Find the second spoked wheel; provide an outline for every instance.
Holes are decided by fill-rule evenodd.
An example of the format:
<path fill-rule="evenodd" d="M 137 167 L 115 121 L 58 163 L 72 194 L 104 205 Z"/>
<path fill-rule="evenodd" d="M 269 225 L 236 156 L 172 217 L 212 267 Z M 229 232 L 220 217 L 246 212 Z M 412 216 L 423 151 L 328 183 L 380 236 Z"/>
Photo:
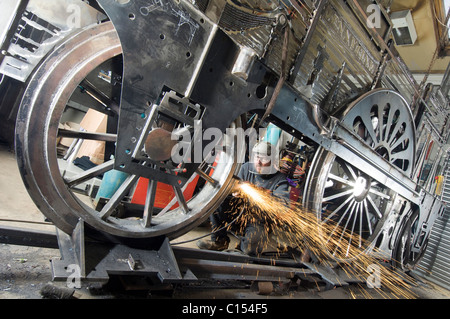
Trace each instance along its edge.
<path fill-rule="evenodd" d="M 378 180 L 376 176 L 370 176 L 358 169 L 350 163 L 325 149 L 319 148 L 313 161 L 305 188 L 304 205 L 318 216 L 320 239 L 325 255 L 339 261 L 351 261 L 368 248 L 372 247 L 383 226 L 384 219 L 392 207 L 392 198 L 396 193 Z M 413 119 L 408 105 L 401 96 L 391 90 L 377 90 L 366 94 L 350 105 L 341 117 L 342 123 L 362 141 L 379 155 L 406 175 L 410 177 L 413 167 L 415 152 L 415 129 Z"/>

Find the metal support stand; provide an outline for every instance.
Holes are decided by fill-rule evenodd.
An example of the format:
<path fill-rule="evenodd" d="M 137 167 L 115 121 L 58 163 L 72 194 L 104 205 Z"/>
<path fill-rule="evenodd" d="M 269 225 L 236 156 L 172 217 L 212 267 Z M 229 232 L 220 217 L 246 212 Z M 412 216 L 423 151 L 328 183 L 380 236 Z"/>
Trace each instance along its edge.
<path fill-rule="evenodd" d="M 58 281 L 64 281 L 79 275 L 81 280 L 102 283 L 108 282 L 110 275 L 136 275 L 154 278 L 161 283 L 176 283 L 186 281 L 197 280 L 189 271 L 183 276 L 179 269 L 177 261 L 167 238 L 159 239 L 152 243 L 149 249 L 143 248 L 136 248 L 121 244 L 110 243 L 91 241 L 87 238 L 83 221 L 80 221 L 71 236 L 58 230 L 57 232 L 58 242 L 61 254 L 61 259 L 55 259 L 51 260 L 51 265 L 53 280 Z"/>
<path fill-rule="evenodd" d="M 216 252 L 176 246 L 172 247 L 167 237 L 156 238 L 137 244 L 121 243 L 108 238 L 101 240 L 93 238 L 101 238 L 98 233 L 87 226 L 80 220 L 73 233 L 69 235 L 57 229 L 53 235 L 48 232 L 34 231 L 23 229 L 0 227 L 0 242 L 10 244 L 51 248 L 59 248 L 61 257 L 51 260 L 52 277 L 54 281 L 67 281 L 77 279 L 81 282 L 91 282 L 106 284 L 112 276 L 148 278 L 153 285 L 187 284 L 201 280 L 230 280 L 260 282 L 276 282 L 287 281 L 297 278 L 301 280 L 315 278 L 324 282 L 326 286 L 325 290 L 340 286 L 346 286 L 352 283 L 365 281 L 360 278 L 351 278 L 339 271 L 339 267 L 332 268 L 316 264 L 302 262 L 292 259 L 261 257 L 256 257 L 230 252 Z"/>

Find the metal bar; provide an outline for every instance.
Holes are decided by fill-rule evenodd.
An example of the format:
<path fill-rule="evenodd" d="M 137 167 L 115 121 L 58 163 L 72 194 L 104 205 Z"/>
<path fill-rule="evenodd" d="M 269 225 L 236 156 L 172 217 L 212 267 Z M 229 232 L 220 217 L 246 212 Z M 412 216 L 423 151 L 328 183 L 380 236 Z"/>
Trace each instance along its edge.
<path fill-rule="evenodd" d="M 308 51 L 309 44 L 310 44 L 313 37 L 316 33 L 315 31 L 321 15 L 323 10 L 325 6 L 328 2 L 328 0 L 320 0 L 319 4 L 314 12 L 314 16 L 311 24 L 307 31 L 300 53 L 296 61 L 292 72 L 290 74 L 294 76 L 289 80 L 290 84 L 294 83 L 301 66 L 306 55 Z"/>
<path fill-rule="evenodd" d="M 106 109 L 106 111 L 110 110 L 117 115 L 119 114 L 119 106 L 109 97 L 105 94 L 87 79 L 84 79 L 81 84 L 82 88 L 82 92 L 86 93 L 105 107 L 105 110 L 103 110 L 103 113 Z"/>
<path fill-rule="evenodd" d="M 189 213 L 189 209 L 187 205 L 186 198 L 185 200 L 183 192 L 181 188 L 177 186 L 173 186 L 173 189 L 175 193 L 177 200 L 184 213 L 187 214 Z"/>
<path fill-rule="evenodd" d="M 114 211 L 114 210 L 120 202 L 127 194 L 128 192 L 131 188 L 136 183 L 140 176 L 136 175 L 130 175 L 123 183 L 103 208 L 99 214 L 100 214 L 101 219 L 106 220 Z"/>
<path fill-rule="evenodd" d="M 65 181 L 69 187 L 70 186 L 71 186 L 79 184 L 94 177 L 95 177 L 112 169 L 114 165 L 114 160 L 111 160 L 106 162 L 87 170 L 80 174 L 72 177 L 70 178 L 66 178 Z"/>
<path fill-rule="evenodd" d="M 151 180 L 148 185 L 146 197 L 144 210 L 143 217 L 143 226 L 146 228 L 151 226 L 151 222 L 152 218 L 154 205 L 155 201 L 156 190 L 157 186 L 157 182 L 153 180 Z"/>
<path fill-rule="evenodd" d="M 302 267 L 302 263 L 292 260 L 288 260 L 271 258 L 255 257 L 244 255 L 236 254 L 232 254 L 224 252 L 204 250 L 199 250 L 199 249 L 174 246 L 173 251 L 177 259 L 187 259 L 191 258 L 207 260 L 221 261 L 225 261 L 237 263 L 243 263 L 247 264 L 249 263 L 267 265 L 289 267 L 295 267 L 300 268 Z"/>
<path fill-rule="evenodd" d="M 199 168 L 197 168 L 196 173 L 202 178 L 213 185 L 215 187 L 217 187 L 219 185 L 218 181 L 214 179 Z"/>
<path fill-rule="evenodd" d="M 40 230 L 28 229 L 0 225 L 0 243 L 14 245 L 37 247 L 58 249 L 58 242 L 56 232 Z"/>
<path fill-rule="evenodd" d="M 88 140 L 93 140 L 109 142 L 116 142 L 117 140 L 117 134 L 103 133 L 84 132 L 82 131 L 75 131 L 63 129 L 59 129 L 58 132 L 58 137 L 64 137 L 81 139 Z"/>
<path fill-rule="evenodd" d="M 278 281 L 283 278 L 286 279 L 292 279 L 299 270 L 298 268 L 280 267 L 265 265 L 247 264 L 243 264 L 231 262 L 196 259 L 183 259 L 182 264 L 188 267 L 197 277 L 200 276 L 210 278 L 214 278 L 218 275 L 224 275 L 228 274 L 232 276 L 237 276 L 237 278 L 244 280 L 253 279 L 266 280 L 270 279 Z"/>

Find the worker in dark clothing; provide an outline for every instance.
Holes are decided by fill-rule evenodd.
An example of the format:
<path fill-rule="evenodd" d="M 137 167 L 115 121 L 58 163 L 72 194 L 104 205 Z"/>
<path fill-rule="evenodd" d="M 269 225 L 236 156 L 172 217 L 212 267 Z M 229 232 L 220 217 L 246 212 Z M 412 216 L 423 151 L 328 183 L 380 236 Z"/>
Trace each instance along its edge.
<path fill-rule="evenodd" d="M 273 145 L 267 142 L 258 142 L 252 150 L 251 162 L 243 164 L 237 176 L 244 182 L 248 182 L 258 187 L 266 189 L 279 198 L 283 198 L 287 202 L 289 198 L 289 185 L 285 175 L 278 171 L 278 155 Z M 227 225 L 237 217 L 229 212 L 235 210 L 235 202 L 239 200 L 232 193 L 224 202 L 215 213 L 212 214 L 210 218 L 213 230 L 220 229 L 213 233 L 210 240 L 202 240 L 197 243 L 198 247 L 202 249 L 215 250 L 219 251 L 228 249 L 230 239 L 227 235 Z M 249 255 L 259 255 L 267 244 L 269 239 L 268 226 L 262 215 L 254 221 L 243 225 L 243 236 L 240 242 L 240 249 L 245 253 Z"/>

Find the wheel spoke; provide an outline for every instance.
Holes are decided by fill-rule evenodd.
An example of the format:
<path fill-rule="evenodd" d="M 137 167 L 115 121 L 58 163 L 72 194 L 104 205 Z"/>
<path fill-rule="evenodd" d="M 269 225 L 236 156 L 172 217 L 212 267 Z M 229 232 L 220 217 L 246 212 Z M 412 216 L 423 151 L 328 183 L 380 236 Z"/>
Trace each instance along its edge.
<path fill-rule="evenodd" d="M 404 133 L 401 137 L 394 141 L 393 142 L 391 145 L 391 149 L 394 150 L 400 145 L 403 143 L 405 143 L 409 139 L 407 135 L 405 134 Z"/>
<path fill-rule="evenodd" d="M 341 205 L 328 215 L 327 216 L 322 222 L 323 223 L 325 223 L 333 217 L 346 205 L 347 205 L 350 200 L 352 200 L 353 196 L 349 196 Z"/>
<path fill-rule="evenodd" d="M 104 110 L 99 110 L 97 111 L 103 112 L 111 110 L 114 114 L 118 115 L 119 113 L 119 106 L 114 102 L 105 94 L 93 84 L 93 83 L 86 79 L 85 79 L 80 83 L 79 87 L 82 93 L 85 93 L 98 102 L 104 107 Z"/>
<path fill-rule="evenodd" d="M 346 185 L 351 186 L 352 186 L 352 183 L 348 180 L 339 176 L 335 175 L 331 173 L 328 176 L 328 178 L 339 182 Z"/>
<path fill-rule="evenodd" d="M 67 185 L 70 187 L 77 185 L 88 180 L 92 178 L 100 175 L 112 169 L 114 165 L 114 160 L 110 160 L 108 161 L 103 163 L 87 170 L 82 173 L 78 175 L 67 178 L 64 179 Z"/>
<path fill-rule="evenodd" d="M 407 150 L 402 151 L 397 153 L 392 154 L 391 158 L 391 162 L 395 162 L 397 160 L 409 160 L 411 156 L 410 152 L 411 151 L 407 149 Z"/>
<path fill-rule="evenodd" d="M 373 186 L 377 184 L 377 182 L 373 183 L 372 184 L 372 185 L 369 191 L 369 193 L 371 193 L 379 197 L 381 197 L 385 199 L 390 199 L 390 196 L 383 193 L 374 189 Z"/>
<path fill-rule="evenodd" d="M 386 142 L 390 145 L 392 145 L 395 141 L 396 137 L 397 139 L 397 134 L 399 133 L 400 129 L 403 124 L 399 121 L 398 120 L 393 130 L 392 131 L 391 135 L 388 141 Z M 403 134 L 404 136 L 404 133 Z"/>
<path fill-rule="evenodd" d="M 189 209 L 187 205 L 187 203 L 182 190 L 181 188 L 177 186 L 173 186 L 174 191 L 178 202 L 184 213 L 187 214 L 189 213 Z"/>
<path fill-rule="evenodd" d="M 369 234 L 371 235 L 373 234 L 371 222 L 371 219 L 369 215 L 369 210 L 367 204 L 367 199 L 366 199 L 362 202 L 364 203 L 365 213 L 367 219 L 367 223 L 369 228 Z"/>
<path fill-rule="evenodd" d="M 155 199 L 156 193 L 157 183 L 155 180 L 151 180 L 148 185 L 147 190 L 144 208 L 142 225 L 146 228 L 150 227 L 151 225 L 152 218 L 154 209 Z"/>
<path fill-rule="evenodd" d="M 122 199 L 126 196 L 132 187 L 136 183 L 140 176 L 136 175 L 131 175 L 127 177 L 127 178 L 118 189 L 105 205 L 100 212 L 100 217 L 102 220 L 106 220 L 114 211 L 120 203 Z"/>
<path fill-rule="evenodd" d="M 379 137 L 379 141 L 384 141 L 384 118 L 383 107 L 378 106 L 377 108 L 378 112 L 378 127 Z"/>
<path fill-rule="evenodd" d="M 393 106 L 389 106 L 388 111 L 388 115 L 386 125 L 385 133 L 384 137 L 384 141 L 386 142 L 389 140 L 392 133 L 391 134 L 391 129 L 394 124 L 393 122 L 394 118 L 394 114 L 395 112 L 392 107 Z"/>
<path fill-rule="evenodd" d="M 219 185 L 218 181 L 214 179 L 199 168 L 196 171 L 197 174 L 206 181 L 211 184 L 215 187 Z"/>
<path fill-rule="evenodd" d="M 352 242 L 354 231 L 359 210 L 360 206 L 361 203 L 356 203 L 355 208 L 355 214 L 353 220 L 353 222 L 350 234 L 349 235 L 348 243 L 347 247 L 346 256 L 350 255 L 349 254 Z"/>
<path fill-rule="evenodd" d="M 323 199 L 324 204 L 325 203 L 329 201 L 334 200 L 341 197 L 348 195 L 353 193 L 353 189 L 352 189 L 341 192 L 335 193 L 330 196 L 327 197 Z"/>
<path fill-rule="evenodd" d="M 357 206 L 357 202 L 353 201 L 349 207 L 349 209 L 351 209 L 349 216 L 346 221 L 345 225 L 340 231 L 341 233 L 338 242 L 336 243 L 336 247 L 334 251 L 333 255 L 335 255 L 338 249 L 341 247 L 340 244 L 346 233 L 347 227 L 352 217 L 356 206 Z M 344 216 L 344 214 L 341 218 L 341 219 L 337 225 L 335 226 L 339 225 L 342 220 Z M 346 213 L 348 211 L 347 209 Z"/>
<path fill-rule="evenodd" d="M 376 134 L 374 130 L 372 120 L 370 116 L 370 113 L 364 113 L 364 115 L 360 115 L 362 119 L 367 132 L 375 144 L 379 142 L 377 138 Z"/>
<path fill-rule="evenodd" d="M 340 166 L 342 168 L 349 179 L 351 178 L 355 182 L 358 177 L 353 168 L 348 163 L 343 160 L 339 158 L 336 159 L 336 160 Z"/>
<path fill-rule="evenodd" d="M 327 242 L 329 242 L 332 237 L 332 234 L 336 231 L 343 220 L 345 216 L 354 205 L 357 202 L 353 201 L 347 207 L 346 209 L 342 215 L 339 220 L 335 225 L 333 229 L 329 234 L 329 236 Z"/>
<path fill-rule="evenodd" d="M 379 218 L 381 219 L 382 218 L 382 214 L 375 203 L 374 204 L 373 200 L 370 195 L 368 196 L 367 197 L 367 198 L 369 202 L 375 211 L 378 217 Z"/>
<path fill-rule="evenodd" d="M 177 201 L 177 197 L 174 197 L 158 214 L 158 217 L 161 217 L 168 213 L 172 207 Z M 191 177 L 185 184 L 181 189 L 182 192 L 184 192 L 188 185 L 195 179 L 197 175 L 195 174 L 194 173 Z"/>
<path fill-rule="evenodd" d="M 362 242 L 363 226 L 362 219 L 363 221 L 364 207 L 364 201 L 360 203 L 359 226 L 359 231 L 358 235 L 359 243 L 358 247 L 361 248 L 362 246 Z"/>

